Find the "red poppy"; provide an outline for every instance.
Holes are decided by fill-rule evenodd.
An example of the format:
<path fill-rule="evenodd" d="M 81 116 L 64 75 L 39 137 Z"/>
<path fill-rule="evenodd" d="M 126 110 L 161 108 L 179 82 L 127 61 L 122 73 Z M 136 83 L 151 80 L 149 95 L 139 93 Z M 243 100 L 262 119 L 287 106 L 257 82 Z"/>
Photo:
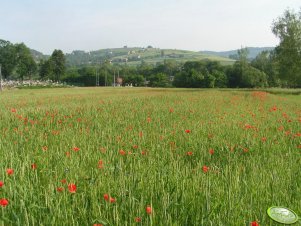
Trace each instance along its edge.
<path fill-rule="evenodd" d="M 4 184 L 4 182 L 2 181 L 0 181 L 0 189 Z"/>
<path fill-rule="evenodd" d="M 150 215 L 151 213 L 152 215 L 152 207 L 148 205 L 146 208 L 146 213 Z"/>
<path fill-rule="evenodd" d="M 147 119 L 148 124 L 149 123 L 151 122 L 151 118 L 149 116 Z"/>
<path fill-rule="evenodd" d="M 210 149 L 209 152 L 210 155 L 213 155 L 214 153 L 214 149 Z"/>
<path fill-rule="evenodd" d="M 138 223 L 142 221 L 141 217 L 136 217 L 135 219 L 135 223 L 136 222 Z"/>
<path fill-rule="evenodd" d="M 16 113 L 16 109 L 14 107 L 13 109 L 12 107 L 11 112 Z"/>
<path fill-rule="evenodd" d="M 68 189 L 70 193 L 76 193 L 76 189 L 77 189 L 76 185 L 71 183 L 71 184 L 68 185 Z"/>
<path fill-rule="evenodd" d="M 14 172 L 14 170 L 10 168 L 6 170 L 6 171 L 8 175 L 12 175 Z"/>
<path fill-rule="evenodd" d="M 169 110 L 170 113 L 173 113 L 174 111 L 173 107 L 172 109 L 171 107 Z"/>
<path fill-rule="evenodd" d="M 63 187 L 59 187 L 56 189 L 58 192 L 61 192 L 65 189 Z"/>
<path fill-rule="evenodd" d="M 259 223 L 257 221 L 253 221 L 252 223 L 251 221 L 251 226 L 259 226 Z"/>
<path fill-rule="evenodd" d="M 32 165 L 31 163 L 31 167 L 33 170 L 37 169 L 37 166 L 34 162 Z"/>
<path fill-rule="evenodd" d="M 188 156 L 192 156 L 193 154 L 194 153 L 190 151 L 185 154 Z"/>
<path fill-rule="evenodd" d="M 108 194 L 104 194 L 103 197 L 106 201 L 109 201 L 109 195 Z"/>
<path fill-rule="evenodd" d="M 47 151 L 48 149 L 48 147 L 47 146 L 43 146 L 42 149 L 43 151 Z"/>
<path fill-rule="evenodd" d="M 185 129 L 185 133 L 191 133 L 191 130 L 187 129 L 186 131 Z"/>
<path fill-rule="evenodd" d="M 99 160 L 98 164 L 98 168 L 102 169 L 103 167 L 103 161 L 101 160 Z"/>
<path fill-rule="evenodd" d="M 261 138 L 262 142 L 264 142 L 268 139 L 265 137 L 263 137 Z"/>
<path fill-rule="evenodd" d="M 109 198 L 110 203 L 115 203 L 116 201 L 116 199 L 112 197 Z"/>
<path fill-rule="evenodd" d="M 7 199 L 3 198 L 1 199 L 0 200 L 0 204 L 2 207 L 6 207 L 9 203 Z"/>
<path fill-rule="evenodd" d="M 61 182 L 61 183 L 65 184 L 67 182 L 66 179 L 62 179 Z"/>
<path fill-rule="evenodd" d="M 93 224 L 93 226 L 104 226 L 101 224 Z"/>
<path fill-rule="evenodd" d="M 78 150 L 79 152 L 80 148 L 75 146 L 74 148 L 73 146 L 73 151 L 77 152 Z"/>
<path fill-rule="evenodd" d="M 209 167 L 205 165 L 202 167 L 202 171 L 205 173 L 207 173 L 209 171 Z"/>
<path fill-rule="evenodd" d="M 136 149 L 138 148 L 138 145 L 133 145 L 133 148 Z"/>
<path fill-rule="evenodd" d="M 126 156 L 126 152 L 123 150 L 119 150 L 119 154 L 124 156 L 125 154 Z"/>

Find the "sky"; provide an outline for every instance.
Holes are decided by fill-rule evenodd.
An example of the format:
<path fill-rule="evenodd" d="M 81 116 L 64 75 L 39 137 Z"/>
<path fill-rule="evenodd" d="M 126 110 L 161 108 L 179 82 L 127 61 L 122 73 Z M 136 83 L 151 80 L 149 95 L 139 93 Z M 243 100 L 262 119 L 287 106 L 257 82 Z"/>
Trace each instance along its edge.
<path fill-rule="evenodd" d="M 60 49 L 66 53 L 70 53 L 74 50 L 80 50 L 89 51 L 110 48 L 119 48 L 124 46 L 133 47 L 146 47 L 150 45 L 157 48 L 172 49 L 180 49 L 196 51 L 207 50 L 220 51 L 236 49 L 243 47 L 265 47 L 276 46 L 279 42 L 272 32 L 271 28 L 273 21 L 282 15 L 287 8 L 299 12 L 301 5 L 300 0 L 105 0 L 0 0 L 0 38 L 15 43 L 24 42 L 28 47 L 50 55 L 54 49 Z"/>

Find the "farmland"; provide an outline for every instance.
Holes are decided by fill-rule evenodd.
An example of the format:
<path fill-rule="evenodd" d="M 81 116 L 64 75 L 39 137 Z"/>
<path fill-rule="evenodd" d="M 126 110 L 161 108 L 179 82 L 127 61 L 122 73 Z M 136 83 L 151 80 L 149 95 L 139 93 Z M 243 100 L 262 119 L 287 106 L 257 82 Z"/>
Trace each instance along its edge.
<path fill-rule="evenodd" d="M 263 91 L 196 89 L 106 88 L 62 88 L 58 89 L 24 90 L 8 90 L 0 93 L 0 204 L 0 225 L 180 225 L 222 225 L 233 226 L 250 225 L 252 221 L 267 226 L 276 225 L 266 214 L 267 208 L 274 205 L 287 206 L 301 215 L 301 173 L 300 169 L 301 157 L 301 114 L 300 95 L 292 95 L 288 93 L 271 94 Z"/>

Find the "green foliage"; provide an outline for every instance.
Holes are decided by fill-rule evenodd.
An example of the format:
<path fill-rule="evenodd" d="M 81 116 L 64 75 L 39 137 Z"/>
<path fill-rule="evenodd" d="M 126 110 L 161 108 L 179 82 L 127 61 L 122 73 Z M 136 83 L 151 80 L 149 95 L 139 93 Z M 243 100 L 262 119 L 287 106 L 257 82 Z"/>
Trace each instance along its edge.
<path fill-rule="evenodd" d="M 22 43 L 13 45 L 13 44 L 8 41 L 2 40 L 0 40 L 0 63 L 2 67 L 2 73 L 4 77 L 4 78 L 8 78 L 15 71 L 22 80 L 25 76 L 29 76 L 31 78 L 32 74 L 34 74 L 37 68 L 36 62 L 34 60 L 29 48 L 24 44 Z"/>
<path fill-rule="evenodd" d="M 156 73 L 158 74 L 153 74 L 153 75 L 149 77 L 149 86 L 154 87 L 168 87 L 170 86 L 170 82 L 167 75 L 163 73 Z"/>
<path fill-rule="evenodd" d="M 218 62 L 204 61 L 199 61 L 197 62 L 193 61 L 189 61 L 184 64 L 182 71 L 176 74 L 173 84 L 177 87 L 187 87 L 202 88 L 209 87 L 207 88 L 222 87 L 227 87 L 227 79 L 222 66 Z"/>
<path fill-rule="evenodd" d="M 55 77 L 53 78 L 57 81 L 59 81 L 61 76 L 64 75 L 65 71 L 65 57 L 62 51 L 60 50 L 54 50 L 50 58 L 50 63 L 51 61 L 53 73 Z"/>
<path fill-rule="evenodd" d="M 16 49 L 14 45 L 8 41 L 2 40 L 0 38 L 0 62 L 2 70 L 2 74 L 4 78 L 8 78 L 12 73 L 17 63 L 17 58 Z"/>
<path fill-rule="evenodd" d="M 279 75 L 281 79 L 285 81 L 288 86 L 293 87 L 301 87 L 301 9 L 299 13 L 288 10 L 286 10 L 283 15 L 274 21 L 272 29 L 273 33 L 280 39 L 280 44 L 276 47 L 275 51 L 276 55 L 276 60 L 278 61 L 279 71 Z"/>
<path fill-rule="evenodd" d="M 20 44 L 16 44 L 15 46 L 17 54 L 17 63 L 16 70 L 22 80 L 23 80 L 25 76 L 29 76 L 31 79 L 33 72 L 34 74 L 37 69 L 37 67 L 36 63 L 33 58 L 29 48 L 25 46 L 26 45 L 22 43 Z"/>

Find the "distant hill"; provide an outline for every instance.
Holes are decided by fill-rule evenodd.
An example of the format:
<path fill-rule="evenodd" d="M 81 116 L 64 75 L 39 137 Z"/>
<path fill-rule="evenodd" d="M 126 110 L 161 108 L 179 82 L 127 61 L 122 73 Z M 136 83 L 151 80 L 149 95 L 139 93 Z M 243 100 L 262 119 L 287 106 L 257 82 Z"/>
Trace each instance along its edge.
<path fill-rule="evenodd" d="M 68 66 L 74 66 L 93 65 L 102 63 L 108 61 L 112 63 L 117 64 L 139 65 L 142 61 L 151 64 L 156 64 L 164 61 L 165 60 L 174 60 L 180 62 L 206 60 L 218 61 L 224 65 L 229 64 L 233 64 L 235 61 L 235 55 L 237 55 L 237 50 L 224 51 L 220 52 L 210 51 L 202 51 L 198 52 L 185 50 L 169 49 L 164 49 L 148 47 L 147 48 L 139 47 L 128 47 L 126 46 L 122 48 L 114 48 L 102 49 L 88 52 L 80 50 L 75 50 L 70 53 L 65 54 L 66 58 L 66 62 Z M 274 47 L 247 47 L 249 50 L 249 58 L 253 59 L 261 52 L 265 50 L 272 50 Z M 31 53 L 36 61 L 45 60 L 49 58 L 49 55 L 45 55 L 38 51 L 31 49 Z"/>
<path fill-rule="evenodd" d="M 200 51 L 200 53 L 206 54 L 214 56 L 217 56 L 229 58 L 234 58 L 237 54 L 237 50 L 230 50 L 228 51 L 222 51 L 218 52 L 214 51 Z M 263 51 L 269 51 L 274 49 L 274 47 L 245 47 L 248 48 L 249 52 L 248 58 L 251 59 L 257 58 L 256 57 L 257 55 Z"/>
<path fill-rule="evenodd" d="M 30 49 L 32 55 L 35 61 L 45 60 L 49 58 L 50 57 L 49 55 L 45 55 L 42 53 L 36 50 L 32 49 Z"/>
<path fill-rule="evenodd" d="M 154 64 L 162 62 L 165 60 L 169 60 L 171 59 L 180 62 L 192 61 L 197 60 L 212 60 L 221 62 L 223 64 L 232 64 L 234 60 L 224 57 L 217 56 L 205 54 L 198 52 L 184 50 L 170 49 L 163 49 L 148 47 L 149 48 L 133 47 L 125 47 L 121 48 L 113 48 L 87 52 L 79 50 L 75 50 L 72 53 L 66 54 L 66 61 L 69 66 L 75 66 L 93 64 L 98 64 L 103 62 L 108 61 L 112 63 L 119 64 L 138 65 L 143 61 L 147 63 Z"/>

